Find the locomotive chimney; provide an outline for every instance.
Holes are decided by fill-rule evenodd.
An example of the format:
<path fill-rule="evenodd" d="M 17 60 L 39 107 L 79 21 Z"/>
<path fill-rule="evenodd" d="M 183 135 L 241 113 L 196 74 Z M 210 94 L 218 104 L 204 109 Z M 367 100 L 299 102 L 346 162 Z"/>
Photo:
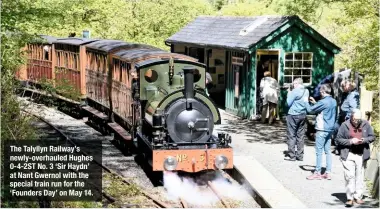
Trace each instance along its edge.
<path fill-rule="evenodd" d="M 194 73 L 193 75 L 195 68 L 191 66 L 187 66 L 183 68 L 184 73 L 185 85 L 185 90 L 184 88 L 185 94 L 185 98 L 187 99 L 194 98 Z"/>

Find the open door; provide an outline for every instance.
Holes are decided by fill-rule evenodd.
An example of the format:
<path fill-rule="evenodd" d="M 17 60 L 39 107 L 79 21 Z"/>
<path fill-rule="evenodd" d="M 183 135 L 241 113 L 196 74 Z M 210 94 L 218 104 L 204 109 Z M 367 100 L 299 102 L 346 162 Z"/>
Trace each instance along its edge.
<path fill-rule="evenodd" d="M 271 77 L 279 81 L 279 50 L 258 50 L 257 53 L 256 77 L 256 108 L 256 115 L 260 115 L 261 113 L 262 108 L 263 104 L 262 105 L 262 100 L 260 97 L 260 84 L 261 80 L 264 76 L 264 72 L 267 71 L 271 72 Z M 279 101 L 276 112 L 276 113 L 278 117 L 278 113 L 280 101 Z"/>

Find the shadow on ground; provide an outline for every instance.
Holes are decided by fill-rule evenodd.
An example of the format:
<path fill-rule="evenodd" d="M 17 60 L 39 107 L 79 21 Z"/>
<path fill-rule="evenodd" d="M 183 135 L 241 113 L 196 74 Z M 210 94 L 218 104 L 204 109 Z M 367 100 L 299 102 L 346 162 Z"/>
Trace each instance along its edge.
<path fill-rule="evenodd" d="M 263 124 L 258 121 L 245 120 L 239 119 L 226 119 L 224 124 L 218 125 L 217 131 L 221 131 L 226 132 L 232 134 L 237 134 L 244 135 L 246 140 L 250 143 L 255 143 L 259 142 L 260 143 L 279 144 L 286 143 L 286 126 L 282 121 L 277 121 L 271 125 L 267 124 Z M 305 146 L 314 146 L 314 141 L 309 140 L 305 140 Z"/>
<path fill-rule="evenodd" d="M 367 198 L 369 197 L 364 197 L 364 204 L 358 205 L 360 204 L 354 204 L 354 207 L 352 208 L 379 208 L 379 201 L 378 201 L 371 199 Z M 330 195 L 336 197 L 336 198 L 334 201 L 334 203 L 326 202 L 326 204 L 331 205 L 337 206 L 340 205 L 345 205 L 346 200 L 347 202 L 346 194 L 344 193 L 334 193 Z M 346 207 L 348 207 L 347 205 Z"/>

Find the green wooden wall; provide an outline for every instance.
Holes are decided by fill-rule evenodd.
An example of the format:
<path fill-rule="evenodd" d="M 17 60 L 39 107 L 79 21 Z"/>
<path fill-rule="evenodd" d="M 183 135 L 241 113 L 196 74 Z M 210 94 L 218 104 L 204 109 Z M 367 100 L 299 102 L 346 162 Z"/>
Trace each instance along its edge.
<path fill-rule="evenodd" d="M 313 57 L 312 84 L 309 88 L 311 94 L 312 94 L 312 90 L 324 77 L 333 72 L 334 66 L 334 54 L 331 50 L 326 48 L 326 44 L 322 44 L 310 35 L 309 33 L 305 32 L 295 25 L 291 26 L 289 24 L 281 28 L 272 35 L 272 37 L 267 37 L 262 44 L 259 44 L 251 48 L 251 60 L 250 71 L 248 77 L 249 81 L 247 85 L 248 90 L 245 97 L 249 98 L 249 102 L 244 104 L 248 105 L 241 108 L 240 116 L 248 117 L 255 112 L 256 90 L 256 50 L 259 49 L 265 50 L 266 49 L 280 49 L 280 64 L 279 62 L 280 70 L 280 86 L 283 86 L 284 62 L 286 52 L 313 52 Z M 282 90 L 280 94 L 280 115 L 283 115 L 287 113 L 286 100 L 287 90 Z"/>

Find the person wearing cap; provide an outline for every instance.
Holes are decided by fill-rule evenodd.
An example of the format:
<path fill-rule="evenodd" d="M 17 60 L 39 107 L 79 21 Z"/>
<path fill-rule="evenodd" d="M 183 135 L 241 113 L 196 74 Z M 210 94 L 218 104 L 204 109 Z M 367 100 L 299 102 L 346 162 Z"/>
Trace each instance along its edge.
<path fill-rule="evenodd" d="M 265 71 L 264 74 L 264 78 L 261 79 L 260 84 L 260 89 L 263 107 L 262 112 L 261 121 L 263 124 L 266 120 L 268 111 L 269 111 L 269 124 L 272 124 L 274 119 L 275 119 L 275 111 L 277 106 L 278 100 L 279 89 L 279 85 L 276 79 L 272 78 L 271 75 L 270 71 Z"/>
<path fill-rule="evenodd" d="M 364 173 L 365 167 L 367 161 L 370 157 L 370 149 L 369 144 L 375 141 L 375 137 L 374 132 L 372 127 L 366 120 L 362 120 L 362 115 L 360 109 L 353 109 L 350 115 L 350 120 L 346 121 L 340 126 L 336 139 L 337 144 L 339 145 L 340 151 L 340 158 L 343 165 L 345 181 L 347 202 L 346 203 L 347 206 L 353 206 L 355 200 L 356 203 L 361 204 L 363 203 L 362 196 L 363 198 L 364 177 Z"/>
<path fill-rule="evenodd" d="M 337 103 L 335 99 L 331 95 L 332 90 L 329 84 L 322 84 L 319 90 L 322 99 L 317 102 L 310 96 L 311 103 L 315 104 L 311 106 L 307 103 L 306 108 L 308 113 L 317 114 L 315 127 L 316 131 L 315 147 L 316 149 L 316 167 L 315 171 L 312 175 L 307 177 L 308 180 L 319 180 L 323 178 L 326 179 L 331 180 L 331 166 L 332 162 L 330 149 L 331 147 L 331 136 L 334 129 L 335 120 L 336 116 L 336 111 Z M 322 176 L 321 174 L 322 154 L 324 150 L 326 157 L 326 171 Z"/>

